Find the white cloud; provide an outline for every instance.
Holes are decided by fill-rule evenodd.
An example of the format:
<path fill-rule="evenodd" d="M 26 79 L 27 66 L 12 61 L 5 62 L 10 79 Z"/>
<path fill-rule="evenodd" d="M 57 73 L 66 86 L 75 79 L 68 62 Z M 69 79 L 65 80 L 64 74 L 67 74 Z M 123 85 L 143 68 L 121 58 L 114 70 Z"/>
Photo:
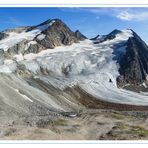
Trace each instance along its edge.
<path fill-rule="evenodd" d="M 75 12 L 79 13 L 84 12 L 88 12 L 93 14 L 96 15 L 96 19 L 99 18 L 97 19 L 101 18 L 101 15 L 105 15 L 118 18 L 118 19 L 128 21 L 141 21 L 148 20 L 148 9 L 146 8 L 119 8 L 121 7 L 113 8 L 103 7 L 100 7 L 96 8 L 71 8 L 67 9 L 67 8 L 62 9 L 62 10 L 67 11 Z"/>
<path fill-rule="evenodd" d="M 136 21 L 143 21 L 148 19 L 148 12 L 144 11 L 146 12 L 132 12 L 124 11 L 119 13 L 115 16 L 118 18 L 122 20 L 133 21 L 133 20 Z"/>
<path fill-rule="evenodd" d="M 128 20 L 129 21 L 133 19 L 134 17 L 134 15 L 124 11 L 125 12 L 120 12 L 119 15 L 118 13 L 116 17 L 122 20 Z"/>

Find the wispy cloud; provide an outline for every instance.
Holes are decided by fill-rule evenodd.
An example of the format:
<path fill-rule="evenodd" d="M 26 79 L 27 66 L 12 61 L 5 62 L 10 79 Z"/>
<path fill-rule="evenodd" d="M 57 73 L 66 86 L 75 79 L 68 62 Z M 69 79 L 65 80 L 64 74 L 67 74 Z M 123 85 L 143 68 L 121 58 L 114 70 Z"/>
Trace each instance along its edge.
<path fill-rule="evenodd" d="M 128 21 L 132 20 L 134 16 L 131 14 L 125 11 L 124 12 L 120 12 L 119 15 L 118 13 L 116 17 L 122 20 L 127 20 Z"/>
<path fill-rule="evenodd" d="M 115 17 L 121 20 L 130 21 L 141 21 L 148 20 L 148 9 L 146 10 L 145 8 L 141 9 L 143 8 L 97 8 L 93 9 L 87 9 L 87 11 L 88 11 L 97 15 L 98 15 L 98 18 L 100 14 L 104 14 L 110 16 Z"/>
<path fill-rule="evenodd" d="M 134 21 L 132 20 L 137 21 L 143 21 L 148 19 L 148 12 L 143 11 L 145 12 L 134 12 L 122 11 L 124 12 L 120 12 L 120 13 L 116 15 L 116 17 L 122 20 L 130 21 Z"/>
<path fill-rule="evenodd" d="M 103 13 L 104 16 L 105 15 L 117 18 L 118 19 L 126 21 L 143 21 L 148 19 L 148 9 L 146 8 L 68 8 L 70 9 L 65 8 L 61 10 L 65 11 L 69 11 L 78 13 L 78 12 L 82 13 L 80 12 L 88 12 L 93 14 L 96 15 L 96 19 L 99 19 Z"/>

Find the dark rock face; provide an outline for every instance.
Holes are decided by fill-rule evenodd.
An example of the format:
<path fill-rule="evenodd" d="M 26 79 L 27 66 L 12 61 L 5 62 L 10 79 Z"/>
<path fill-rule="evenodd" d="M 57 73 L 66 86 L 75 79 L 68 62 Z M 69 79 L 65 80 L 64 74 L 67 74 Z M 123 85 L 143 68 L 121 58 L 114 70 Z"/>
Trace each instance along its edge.
<path fill-rule="evenodd" d="M 137 86 L 143 83 L 144 82 L 148 84 L 147 76 L 148 72 L 148 46 L 144 43 L 146 42 L 142 41 L 140 37 L 134 32 L 133 33 L 133 37 L 130 37 L 127 42 L 127 46 L 125 55 L 120 59 L 119 63 L 120 67 L 119 71 L 120 75 L 117 79 L 117 82 L 118 86 L 122 87 L 127 84 L 133 85 Z"/>
<path fill-rule="evenodd" d="M 97 40 L 100 36 L 101 35 L 97 35 L 96 37 L 90 39 L 93 40 Z"/>
<path fill-rule="evenodd" d="M 117 34 L 121 33 L 122 31 L 116 29 L 114 30 L 107 35 L 106 36 L 105 38 L 104 36 L 104 41 L 114 39 L 115 38 Z"/>
<path fill-rule="evenodd" d="M 8 35 L 2 32 L 0 32 L 0 40 L 5 39 Z"/>
<path fill-rule="evenodd" d="M 46 48 L 54 48 L 54 47 L 62 45 L 62 44 L 67 45 L 71 45 L 72 43 L 76 43 L 80 40 L 76 38 L 74 32 L 71 31 L 61 20 L 57 19 L 53 20 L 55 21 L 48 29 L 43 31 L 42 33 L 46 35 L 44 39 L 37 42 Z"/>
<path fill-rule="evenodd" d="M 82 34 L 78 29 L 75 33 L 76 38 L 82 41 L 88 38 Z"/>

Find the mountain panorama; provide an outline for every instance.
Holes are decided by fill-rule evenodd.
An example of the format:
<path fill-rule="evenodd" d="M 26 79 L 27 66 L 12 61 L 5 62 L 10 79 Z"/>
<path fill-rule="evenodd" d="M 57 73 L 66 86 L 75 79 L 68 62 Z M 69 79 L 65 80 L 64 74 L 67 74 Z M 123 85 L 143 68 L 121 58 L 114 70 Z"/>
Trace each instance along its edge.
<path fill-rule="evenodd" d="M 89 114 L 98 110 L 108 110 L 131 112 L 137 111 L 146 112 L 148 109 L 148 46 L 132 29 L 118 30 L 116 29 L 106 35 L 98 35 L 90 40 L 78 30 L 74 32 L 60 19 L 52 19 L 35 26 L 20 27 L 18 28 L 10 29 L 0 32 L 0 117 L 1 119 L 0 124 L 5 125 L 0 133 L 0 138 L 14 139 L 15 131 L 18 131 L 18 125 L 24 126 L 28 130 L 37 126 L 46 129 L 51 120 L 56 124 L 65 124 L 65 122 L 71 118 L 78 120 L 82 116 L 86 117 Z M 55 136 L 59 131 L 62 132 L 61 128 L 54 134 L 53 139 L 60 139 Z M 92 137 L 86 137 L 83 139 L 95 139 Z M 22 139 L 29 139 L 29 137 L 25 136 Z M 72 127 L 74 121 L 70 121 Z M 60 121 L 55 119 L 61 117 Z M 25 135 L 25 131 L 20 131 L 24 134 Z M 53 128 L 50 132 L 54 132 Z"/>

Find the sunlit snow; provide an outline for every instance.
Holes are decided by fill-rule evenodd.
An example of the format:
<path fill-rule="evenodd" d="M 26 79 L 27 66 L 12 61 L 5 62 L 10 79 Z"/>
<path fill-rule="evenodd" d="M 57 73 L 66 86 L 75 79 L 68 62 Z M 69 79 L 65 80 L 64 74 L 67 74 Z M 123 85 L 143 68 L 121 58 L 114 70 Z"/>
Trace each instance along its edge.
<path fill-rule="evenodd" d="M 26 69 L 35 74 L 35 78 L 39 78 L 51 84 L 60 89 L 63 89 L 67 87 L 71 87 L 77 85 L 90 94 L 96 97 L 96 98 L 112 102 L 131 104 L 140 105 L 148 105 L 148 96 L 142 93 L 138 93 L 117 88 L 116 79 L 119 75 L 119 71 L 118 73 L 119 66 L 116 60 L 114 60 L 115 55 L 112 53 L 115 52 L 122 54 L 126 53 L 126 46 L 118 47 L 117 49 L 113 49 L 113 45 L 118 43 L 124 42 L 128 40 L 128 38 L 132 36 L 132 31 L 128 30 L 123 30 L 121 33 L 117 34 L 115 39 L 106 41 L 102 43 L 98 44 L 93 44 L 93 41 L 88 40 L 82 41 L 79 43 L 75 43 L 70 46 L 61 46 L 54 49 L 48 49 L 41 52 L 37 54 L 32 53 L 25 55 L 16 55 L 15 58 L 17 62 L 26 66 Z M 10 68 L 13 64 L 14 69 L 11 68 L 11 71 L 16 70 L 13 62 L 7 61 L 5 65 L 1 65 L 4 66 L 0 71 L 6 72 L 6 73 L 10 72 Z M 50 71 L 50 76 L 44 76 L 40 75 L 39 70 L 40 72 L 40 67 L 49 71 Z M 67 76 L 63 71 L 63 68 L 67 72 Z"/>

